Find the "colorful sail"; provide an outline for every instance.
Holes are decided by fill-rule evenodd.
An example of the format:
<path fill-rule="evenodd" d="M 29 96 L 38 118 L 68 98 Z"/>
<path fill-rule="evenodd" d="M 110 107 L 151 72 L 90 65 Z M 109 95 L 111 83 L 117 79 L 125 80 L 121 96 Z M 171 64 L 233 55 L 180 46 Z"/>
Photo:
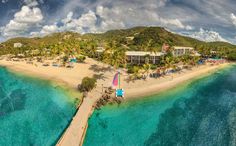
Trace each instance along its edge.
<path fill-rule="evenodd" d="M 119 84 L 119 74 L 121 73 L 117 72 L 119 73 L 116 73 L 113 79 L 112 85 L 115 87 L 117 87 Z"/>

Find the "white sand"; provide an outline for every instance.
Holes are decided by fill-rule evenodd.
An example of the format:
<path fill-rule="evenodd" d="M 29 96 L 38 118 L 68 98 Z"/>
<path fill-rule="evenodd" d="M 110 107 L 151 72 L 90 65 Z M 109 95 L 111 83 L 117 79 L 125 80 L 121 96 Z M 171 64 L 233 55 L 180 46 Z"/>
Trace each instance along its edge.
<path fill-rule="evenodd" d="M 81 83 L 82 79 L 87 76 L 100 75 L 101 79 L 99 79 L 97 83 L 97 87 L 85 98 L 73 120 L 68 128 L 62 137 L 59 141 L 57 145 L 64 146 L 71 146 L 82 145 L 83 139 L 86 131 L 88 119 L 93 111 L 93 106 L 96 102 L 101 96 L 102 86 L 107 87 L 111 86 L 112 80 L 116 70 L 109 69 L 109 66 L 98 62 L 91 59 L 86 59 L 86 62 L 82 64 L 76 64 L 73 69 L 53 67 L 52 66 L 46 67 L 43 66 L 38 63 L 37 66 L 24 63 L 26 62 L 16 62 L 10 61 L 0 60 L 0 65 L 5 66 L 11 70 L 25 74 L 39 77 L 59 82 L 65 84 L 70 87 L 76 89 L 78 84 Z M 191 70 L 185 70 L 180 73 L 158 79 L 152 79 L 148 78 L 146 81 L 140 80 L 133 82 L 127 83 L 124 79 L 128 77 L 123 72 L 121 79 L 121 86 L 125 91 L 125 99 L 132 99 L 136 97 L 151 95 L 174 87 L 181 83 L 185 82 L 192 79 L 217 70 L 224 67 L 229 64 L 223 64 L 215 66 L 205 65 L 200 67 L 196 67 Z M 93 66 L 93 69 L 90 68 Z"/>

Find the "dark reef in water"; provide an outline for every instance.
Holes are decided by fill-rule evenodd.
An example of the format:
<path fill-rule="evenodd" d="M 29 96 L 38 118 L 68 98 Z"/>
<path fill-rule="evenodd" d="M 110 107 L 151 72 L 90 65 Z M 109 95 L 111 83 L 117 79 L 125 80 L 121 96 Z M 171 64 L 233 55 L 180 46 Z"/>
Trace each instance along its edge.
<path fill-rule="evenodd" d="M 150 146 L 171 146 L 175 145 L 184 146 L 221 146 L 236 145 L 236 87 L 235 85 L 236 81 L 236 77 L 234 73 L 236 70 L 236 69 L 223 77 L 220 75 L 215 79 L 213 83 L 204 86 L 204 88 L 200 88 L 197 93 L 186 99 L 181 99 L 177 100 L 173 106 L 167 110 L 160 116 L 160 120 L 157 126 L 156 132 L 152 133 L 148 140 L 146 140 L 145 145 Z"/>
<path fill-rule="evenodd" d="M 0 146 L 6 146 L 10 145 L 19 146 L 27 146 L 31 145 L 38 146 L 44 146 L 55 145 L 64 130 L 67 126 L 73 115 L 76 109 L 74 108 L 75 106 L 68 98 L 67 94 L 63 91 L 59 89 L 55 89 L 52 85 L 47 82 L 33 78 L 12 73 L 7 70 L 7 69 L 0 67 Z"/>
<path fill-rule="evenodd" d="M 24 109 L 25 102 L 26 98 L 26 95 L 22 89 L 17 89 L 13 91 L 8 95 L 0 96 L 0 101 L 1 99 L 0 106 L 0 112 L 1 110 L 0 116 L 2 116 L 6 114 L 8 114 L 15 111 Z M 5 94 L 4 93 L 1 88 L 0 91 L 1 95 Z"/>

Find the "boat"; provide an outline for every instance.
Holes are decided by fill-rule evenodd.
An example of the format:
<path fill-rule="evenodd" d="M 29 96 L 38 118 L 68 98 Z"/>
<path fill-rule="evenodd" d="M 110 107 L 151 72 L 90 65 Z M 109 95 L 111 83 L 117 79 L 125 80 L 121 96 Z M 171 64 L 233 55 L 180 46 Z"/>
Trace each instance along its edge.
<path fill-rule="evenodd" d="M 115 91 L 116 97 L 120 97 L 124 98 L 124 88 L 123 90 L 120 86 L 120 72 L 117 72 L 114 77 L 113 82 L 112 84 L 114 85 L 112 86 L 116 88 L 116 92 Z M 117 88 L 115 87 L 119 87 Z"/>

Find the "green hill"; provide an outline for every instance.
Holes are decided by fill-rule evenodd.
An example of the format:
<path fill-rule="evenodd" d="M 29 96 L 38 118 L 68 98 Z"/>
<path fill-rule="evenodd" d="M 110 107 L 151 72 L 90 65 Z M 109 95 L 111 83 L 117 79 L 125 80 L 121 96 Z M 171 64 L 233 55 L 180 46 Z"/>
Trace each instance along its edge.
<path fill-rule="evenodd" d="M 194 47 L 199 50 L 205 50 L 203 49 L 212 50 L 227 50 L 228 53 L 236 50 L 236 46 L 229 43 L 223 42 L 212 42 L 208 43 L 195 39 L 170 32 L 161 27 L 135 27 L 133 28 L 127 29 L 111 30 L 104 33 L 98 34 L 87 34 L 83 35 L 76 33 L 72 32 L 68 32 L 56 33 L 40 38 L 39 37 L 35 38 L 17 38 L 11 39 L 5 42 L 1 43 L 0 48 L 0 54 L 5 54 L 14 52 L 18 48 L 14 48 L 14 43 L 22 43 L 25 48 L 30 49 L 36 49 L 44 47 L 48 47 L 49 45 L 62 44 L 70 43 L 70 47 L 78 47 L 78 44 L 82 48 L 87 47 L 92 44 L 95 46 L 106 46 L 103 44 L 109 44 L 113 43 L 114 47 L 125 46 L 130 50 L 144 50 L 148 51 L 150 49 L 160 51 L 163 43 L 167 43 L 171 46 L 187 46 Z"/>
<path fill-rule="evenodd" d="M 91 38 L 95 40 L 108 42 L 113 41 L 117 42 L 119 44 L 125 44 L 131 47 L 132 48 L 137 47 L 141 49 L 145 45 L 149 44 L 150 47 L 155 47 L 159 48 L 165 43 L 169 44 L 171 46 L 189 46 L 194 47 L 203 45 L 207 47 L 211 47 L 215 48 L 219 47 L 236 48 L 236 46 L 229 43 L 221 42 L 214 42 L 208 43 L 192 38 L 184 36 L 178 35 L 180 34 L 175 34 L 168 31 L 161 27 L 136 27 L 128 29 L 112 30 L 105 33 L 99 34 L 87 34 L 82 37 L 89 38 Z M 132 41 L 128 41 L 127 37 L 129 38 L 133 37 Z"/>

